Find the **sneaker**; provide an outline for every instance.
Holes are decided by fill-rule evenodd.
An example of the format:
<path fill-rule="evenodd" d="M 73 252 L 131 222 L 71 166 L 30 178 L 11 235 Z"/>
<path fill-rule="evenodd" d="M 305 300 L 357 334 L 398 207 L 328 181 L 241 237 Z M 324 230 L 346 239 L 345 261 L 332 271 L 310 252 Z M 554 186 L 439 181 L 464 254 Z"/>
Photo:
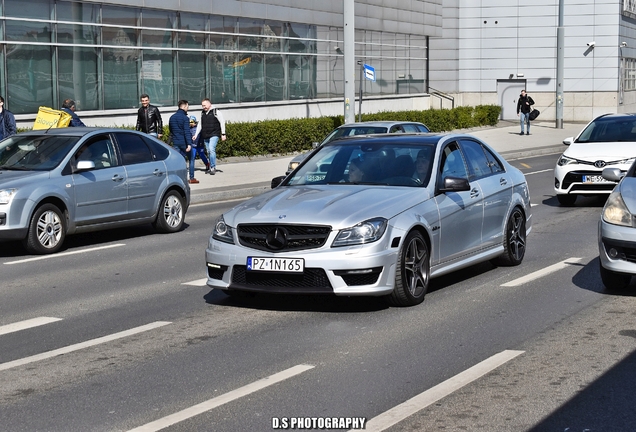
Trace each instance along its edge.
<path fill-rule="evenodd" d="M 193 178 L 189 180 L 189 184 L 197 184 L 201 183 L 195 178 Z"/>
<path fill-rule="evenodd" d="M 522 130 L 519 135 L 524 135 L 524 133 Z"/>
<path fill-rule="evenodd" d="M 530 135 L 530 133 L 528 132 L 526 132 L 526 135 Z"/>
<path fill-rule="evenodd" d="M 213 167 L 207 172 L 211 175 L 215 175 L 216 171 L 217 170 Z"/>
<path fill-rule="evenodd" d="M 210 165 L 208 164 L 207 166 L 206 164 L 206 168 L 205 173 L 208 174 L 211 172 Z"/>

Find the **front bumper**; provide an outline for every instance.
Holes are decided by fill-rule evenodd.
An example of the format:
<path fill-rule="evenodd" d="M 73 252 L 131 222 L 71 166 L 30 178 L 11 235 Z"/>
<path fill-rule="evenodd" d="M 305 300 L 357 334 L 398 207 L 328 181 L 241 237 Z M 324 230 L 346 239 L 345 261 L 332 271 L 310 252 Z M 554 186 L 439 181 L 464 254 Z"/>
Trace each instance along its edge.
<path fill-rule="evenodd" d="M 613 190 L 617 183 L 606 180 L 602 182 L 593 182 L 583 181 L 584 177 L 589 176 L 602 176 L 602 169 L 590 169 L 590 166 L 571 165 L 561 167 L 557 165 L 554 172 L 555 178 L 554 190 L 556 194 L 579 194 L 583 195 L 608 194 Z"/>
<path fill-rule="evenodd" d="M 636 228 L 608 224 L 600 219 L 598 227 L 598 235 L 599 257 L 601 264 L 605 269 L 616 272 L 623 273 L 636 274 Z"/>
<path fill-rule="evenodd" d="M 215 289 L 278 293 L 311 294 L 331 294 L 349 296 L 364 295 L 379 296 L 391 293 L 393 289 L 398 248 L 382 247 L 382 240 L 377 244 L 335 248 L 325 247 L 317 249 L 275 254 L 221 242 L 211 239 L 206 251 L 207 273 L 207 285 Z M 246 269 L 247 256 L 289 258 L 303 258 L 305 271 L 301 274 L 292 273 L 254 272 Z"/>

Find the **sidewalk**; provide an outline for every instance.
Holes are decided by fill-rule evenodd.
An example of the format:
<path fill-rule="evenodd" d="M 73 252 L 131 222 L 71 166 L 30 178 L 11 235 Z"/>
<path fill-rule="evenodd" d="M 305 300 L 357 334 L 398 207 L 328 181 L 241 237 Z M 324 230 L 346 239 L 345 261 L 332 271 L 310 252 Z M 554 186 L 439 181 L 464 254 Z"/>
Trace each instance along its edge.
<path fill-rule="evenodd" d="M 191 184 L 191 204 L 206 202 L 245 198 L 257 195 L 270 189 L 271 178 L 285 174 L 289 161 L 295 156 L 263 156 L 230 158 L 218 161 L 216 175 L 205 174 L 203 164 L 198 160 L 195 175 L 200 184 Z M 565 123 L 563 129 L 555 129 L 555 122 L 532 122 L 529 136 L 519 136 L 520 127 L 518 122 L 500 121 L 496 127 L 485 127 L 452 132 L 468 133 L 480 138 L 509 160 L 536 155 L 549 154 L 558 154 L 564 151 L 563 139 L 577 135 L 585 125 L 581 123 Z"/>

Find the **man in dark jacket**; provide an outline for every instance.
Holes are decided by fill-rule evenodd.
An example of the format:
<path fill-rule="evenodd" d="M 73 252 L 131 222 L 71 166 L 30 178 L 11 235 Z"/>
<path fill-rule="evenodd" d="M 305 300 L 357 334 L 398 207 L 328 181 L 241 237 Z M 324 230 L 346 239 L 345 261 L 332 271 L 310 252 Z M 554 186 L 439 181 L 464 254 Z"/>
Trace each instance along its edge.
<path fill-rule="evenodd" d="M 180 100 L 178 103 L 179 108 L 176 113 L 171 116 L 169 120 L 169 125 L 170 137 L 173 147 L 183 155 L 184 159 L 188 159 L 192 143 L 192 134 L 190 128 L 190 120 L 187 114 L 189 106 L 188 102 L 185 100 Z M 188 183 L 199 183 L 199 181 L 193 178 L 191 178 Z"/>
<path fill-rule="evenodd" d="M 532 106 L 535 103 L 531 97 L 527 95 L 525 89 L 521 91 L 521 93 L 517 105 L 517 115 L 520 116 L 520 124 L 521 130 L 520 135 L 524 135 L 524 122 L 526 125 L 526 135 L 530 135 L 529 131 L 530 129 L 530 120 L 529 115 L 532 110 Z"/>
<path fill-rule="evenodd" d="M 210 163 L 207 167 L 206 173 L 214 175 L 217 171 L 222 172 L 216 169 L 216 147 L 219 140 L 226 141 L 225 124 L 224 117 L 220 111 L 213 106 L 209 98 L 205 98 L 202 102 L 202 106 L 203 110 L 201 114 L 201 119 L 197 127 L 194 139 L 197 140 L 202 139 L 207 148 Z"/>
<path fill-rule="evenodd" d="M 15 118 L 11 112 L 4 108 L 4 98 L 0 95 L 0 140 L 1 140 L 10 136 L 16 134 L 17 130 Z"/>
<path fill-rule="evenodd" d="M 75 112 L 76 108 L 74 99 L 67 99 L 63 102 L 61 110 L 67 113 L 72 117 L 70 122 L 68 126 L 71 127 L 86 127 L 86 126 Z"/>
<path fill-rule="evenodd" d="M 150 104 L 150 100 L 148 94 L 142 94 L 140 99 L 142 106 L 138 111 L 138 116 L 136 126 L 136 130 L 161 138 L 163 130 L 163 124 L 161 115 L 157 107 Z"/>

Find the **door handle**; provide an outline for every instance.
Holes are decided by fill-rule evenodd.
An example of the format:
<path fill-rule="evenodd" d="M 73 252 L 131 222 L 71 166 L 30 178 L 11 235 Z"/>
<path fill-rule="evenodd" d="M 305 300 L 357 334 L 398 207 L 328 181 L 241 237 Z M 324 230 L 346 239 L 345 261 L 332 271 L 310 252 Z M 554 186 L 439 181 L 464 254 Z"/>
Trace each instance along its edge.
<path fill-rule="evenodd" d="M 507 180 L 504 178 L 500 178 L 500 185 L 503 186 L 507 185 Z"/>
<path fill-rule="evenodd" d="M 153 173 L 156 176 L 162 176 L 164 173 L 158 169 L 155 169 Z"/>
<path fill-rule="evenodd" d="M 479 195 L 479 190 L 477 189 L 472 189 L 470 195 L 471 198 L 477 198 Z"/>
<path fill-rule="evenodd" d="M 112 180 L 116 182 L 120 182 L 124 180 L 124 177 L 123 177 L 118 174 L 114 174 L 112 178 Z"/>

